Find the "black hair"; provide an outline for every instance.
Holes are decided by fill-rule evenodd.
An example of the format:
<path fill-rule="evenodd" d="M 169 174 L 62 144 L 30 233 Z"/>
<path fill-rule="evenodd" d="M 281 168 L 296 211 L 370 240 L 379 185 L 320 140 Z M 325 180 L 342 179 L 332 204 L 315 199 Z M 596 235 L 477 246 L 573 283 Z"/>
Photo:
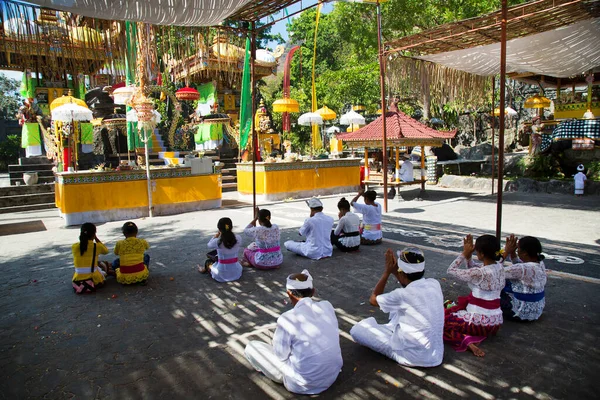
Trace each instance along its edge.
<path fill-rule="evenodd" d="M 217 226 L 218 229 L 221 233 L 219 243 L 219 246 L 222 242 L 226 248 L 229 249 L 233 248 L 237 242 L 236 236 L 232 231 L 233 224 L 230 218 L 224 217 L 219 220 Z"/>
<path fill-rule="evenodd" d="M 323 211 L 323 207 L 321 206 L 317 207 L 311 207 L 311 209 L 317 211 L 317 212 L 321 212 Z"/>
<path fill-rule="evenodd" d="M 405 273 L 407 278 L 411 281 L 415 281 L 420 279 L 423 278 L 425 271 L 421 271 L 419 272 L 409 273 Z"/>
<path fill-rule="evenodd" d="M 295 297 L 299 298 L 312 297 L 312 296 L 314 292 L 314 288 L 311 288 L 307 289 L 295 289 L 289 290 L 291 294 Z"/>
<path fill-rule="evenodd" d="M 369 190 L 365 192 L 364 195 L 365 198 L 368 199 L 373 202 L 375 201 L 377 197 L 377 193 L 373 190 Z"/>
<path fill-rule="evenodd" d="M 94 240 L 96 233 L 96 226 L 92 223 L 87 222 L 82 224 L 80 232 L 79 240 L 80 244 L 80 255 L 82 255 L 87 251 L 88 245 L 88 240 Z"/>
<path fill-rule="evenodd" d="M 299 298 L 312 297 L 312 296 L 314 292 L 314 288 L 309 288 L 305 289 L 288 289 L 293 296 Z M 297 273 L 290 276 L 289 278 L 293 280 L 296 280 L 304 282 L 309 278 L 307 276 L 301 273 Z"/>
<path fill-rule="evenodd" d="M 519 250 L 524 251 L 529 256 L 533 258 L 537 258 L 538 261 L 542 261 L 546 257 L 542 254 L 542 246 L 540 242 L 537 238 L 530 236 L 526 236 L 521 238 L 518 242 L 518 246 Z"/>
<path fill-rule="evenodd" d="M 402 252 L 401 254 L 402 260 L 408 263 L 412 264 L 416 264 L 421 263 L 425 261 L 423 254 L 418 253 L 410 251 L 406 252 Z"/>
<path fill-rule="evenodd" d="M 260 209 L 258 213 L 258 219 L 261 225 L 268 227 L 266 228 L 271 228 L 272 225 L 270 221 L 271 214 L 269 210 L 265 209 Z"/>
<path fill-rule="evenodd" d="M 484 257 L 489 259 L 498 261 L 502 258 L 499 253 L 500 249 L 500 245 L 499 241 L 495 236 L 491 235 L 482 235 L 476 239 L 475 244 L 475 250 L 483 254 Z"/>
<path fill-rule="evenodd" d="M 350 204 L 343 196 L 339 201 L 337 205 L 338 209 L 342 210 L 350 210 Z"/>
<path fill-rule="evenodd" d="M 136 224 L 130 221 L 127 221 L 122 227 L 122 233 L 127 237 L 133 236 L 137 235 L 138 231 L 138 228 Z"/>

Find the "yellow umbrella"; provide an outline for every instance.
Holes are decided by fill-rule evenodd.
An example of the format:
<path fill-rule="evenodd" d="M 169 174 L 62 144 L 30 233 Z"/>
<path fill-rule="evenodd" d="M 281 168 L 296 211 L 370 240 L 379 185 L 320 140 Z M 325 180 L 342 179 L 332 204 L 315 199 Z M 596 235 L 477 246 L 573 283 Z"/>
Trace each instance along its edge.
<path fill-rule="evenodd" d="M 551 100 L 545 97 L 538 94 L 535 95 L 526 99 L 524 106 L 526 108 L 546 108 L 550 107 L 551 103 Z"/>
<path fill-rule="evenodd" d="M 289 98 L 284 98 L 275 101 L 272 106 L 273 106 L 273 111 L 276 112 L 299 112 L 299 104 L 296 100 Z"/>
<path fill-rule="evenodd" d="M 323 120 L 332 120 L 336 118 L 337 116 L 335 112 L 326 106 L 323 107 L 315 111 L 315 113 L 320 115 L 321 116 Z"/>
<path fill-rule="evenodd" d="M 85 102 L 85 101 L 76 98 L 72 96 L 64 95 L 63 96 L 56 99 L 50 104 L 50 109 L 51 111 L 55 109 L 56 107 L 71 103 L 71 104 L 75 104 L 82 107 L 89 108 Z"/>

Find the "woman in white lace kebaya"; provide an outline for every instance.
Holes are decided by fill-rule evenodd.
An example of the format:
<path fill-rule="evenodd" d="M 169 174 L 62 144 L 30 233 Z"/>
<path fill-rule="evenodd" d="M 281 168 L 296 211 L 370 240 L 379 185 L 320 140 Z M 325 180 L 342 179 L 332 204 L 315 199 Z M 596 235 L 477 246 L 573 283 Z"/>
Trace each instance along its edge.
<path fill-rule="evenodd" d="M 504 257 L 514 263 L 510 266 L 505 267 L 506 279 L 506 285 L 501 294 L 501 306 L 504 316 L 510 319 L 522 321 L 530 321 L 537 320 L 542 314 L 545 304 L 545 287 L 547 276 L 542 254 L 542 246 L 538 239 L 530 236 L 526 236 L 517 241 L 516 236 L 512 235 L 506 241 Z"/>
<path fill-rule="evenodd" d="M 241 264 L 246 267 L 254 267 L 258 269 L 272 269 L 279 268 L 283 261 L 283 255 L 280 248 L 280 232 L 278 226 L 270 222 L 271 214 L 269 210 L 264 209 L 260 210 L 257 207 L 255 217 L 244 230 L 244 234 L 254 240 L 244 251 L 244 256 Z M 258 220 L 259 226 L 255 226 Z"/>
<path fill-rule="evenodd" d="M 486 355 L 477 345 L 487 337 L 496 334 L 503 322 L 503 317 L 500 305 L 500 294 L 505 285 L 505 273 L 503 265 L 498 260 L 500 256 L 500 246 L 496 237 L 489 235 L 480 236 L 473 245 L 473 237 L 469 234 L 464 240 L 464 249 L 462 253 L 448 268 L 448 274 L 460 280 L 467 282 L 472 292 L 467 296 L 458 298 L 457 305 L 445 310 L 444 341 L 450 344 L 457 351 L 464 351 L 468 349 L 480 357 Z M 483 264 L 475 263 L 471 258 L 474 252 Z M 460 267 L 466 263 L 466 270 Z"/>

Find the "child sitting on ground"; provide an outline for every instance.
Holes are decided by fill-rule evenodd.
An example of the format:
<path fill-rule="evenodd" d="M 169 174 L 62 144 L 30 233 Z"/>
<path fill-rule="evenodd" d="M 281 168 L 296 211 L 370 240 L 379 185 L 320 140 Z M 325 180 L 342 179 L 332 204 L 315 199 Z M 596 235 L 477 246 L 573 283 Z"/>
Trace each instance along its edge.
<path fill-rule="evenodd" d="M 96 237 L 96 226 L 91 223 L 84 223 L 81 227 L 79 242 L 72 245 L 72 252 L 74 260 L 75 273 L 72 278 L 72 285 L 75 293 L 79 294 L 93 292 L 104 283 L 108 265 L 103 262 L 98 262 L 98 254 L 108 254 L 108 248 Z"/>
<path fill-rule="evenodd" d="M 269 210 L 256 208 L 254 218 L 244 230 L 245 235 L 255 240 L 244 250 L 242 264 L 245 267 L 254 267 L 258 269 L 275 269 L 280 267 L 283 261 L 283 255 L 280 248 L 280 232 L 277 225 L 271 223 L 271 214 Z M 255 226 L 258 220 L 259 226 Z"/>
<path fill-rule="evenodd" d="M 360 219 L 358 216 L 350 211 L 350 203 L 343 197 L 338 203 L 339 215 L 338 213 L 339 221 L 337 227 L 331 234 L 331 243 L 344 252 L 358 251 L 361 240 L 359 231 Z"/>
<path fill-rule="evenodd" d="M 206 246 L 213 250 L 207 254 L 208 259 L 204 266 L 198 265 L 198 271 L 203 274 L 209 272 L 214 280 L 221 282 L 237 281 L 242 275 L 242 267 L 238 259 L 238 255 L 242 242 L 241 237 L 232 232 L 233 225 L 230 218 L 225 217 L 220 219 L 217 225 L 218 231 Z"/>
<path fill-rule="evenodd" d="M 138 228 L 135 223 L 128 221 L 123 225 L 122 230 L 125 239 L 117 242 L 113 253 L 121 257 L 113 261 L 113 268 L 116 272 L 117 281 L 122 284 L 130 284 L 139 283 L 145 285 L 149 275 L 148 265 L 149 267 L 150 256 L 144 252 L 149 249 L 149 245 L 146 240 L 137 238 Z"/>
<path fill-rule="evenodd" d="M 382 232 L 381 228 L 382 216 L 382 208 L 379 203 L 375 202 L 377 195 L 375 191 L 371 190 L 365 192 L 362 187 L 350 203 L 354 207 L 355 211 L 363 215 L 363 228 L 361 238 L 361 245 L 371 245 L 380 244 L 382 241 Z M 361 196 L 364 197 L 364 204 L 356 203 Z"/>

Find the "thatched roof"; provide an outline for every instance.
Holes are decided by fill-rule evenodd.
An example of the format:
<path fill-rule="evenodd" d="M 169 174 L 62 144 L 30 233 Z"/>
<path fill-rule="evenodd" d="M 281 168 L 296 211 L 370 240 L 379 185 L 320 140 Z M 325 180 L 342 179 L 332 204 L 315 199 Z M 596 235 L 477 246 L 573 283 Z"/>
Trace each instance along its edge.
<path fill-rule="evenodd" d="M 441 146 L 445 140 L 454 138 L 457 131 L 438 131 L 412 118 L 400 111 L 388 111 L 386 114 L 386 122 L 387 142 L 389 146 L 399 145 L 402 146 L 414 146 L 418 145 L 429 146 Z M 344 133 L 336 135 L 337 139 L 347 142 L 352 145 L 369 147 L 373 148 L 382 146 L 383 132 L 383 115 L 376 119 L 376 120 L 354 132 Z"/>
<path fill-rule="evenodd" d="M 501 10 L 486 15 L 443 25 L 433 29 L 406 37 L 389 41 L 385 45 L 389 48 L 388 53 L 395 53 L 401 51 L 410 51 L 412 55 L 428 55 L 492 44 L 500 41 L 501 29 Z M 578 22 L 600 17 L 600 2 L 596 0 L 538 0 L 508 8 L 507 31 L 507 40 L 518 38 L 549 31 Z"/>

